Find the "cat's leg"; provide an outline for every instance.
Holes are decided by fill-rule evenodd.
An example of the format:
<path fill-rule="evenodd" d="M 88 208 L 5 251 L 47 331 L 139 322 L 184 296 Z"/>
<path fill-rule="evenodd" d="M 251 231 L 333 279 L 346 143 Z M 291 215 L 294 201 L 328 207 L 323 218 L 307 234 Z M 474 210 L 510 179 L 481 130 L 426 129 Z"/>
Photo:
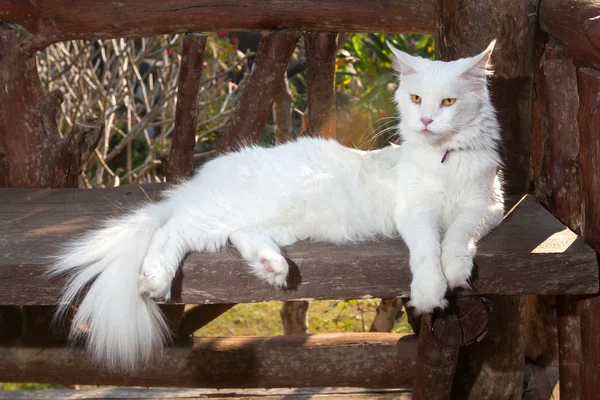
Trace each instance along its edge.
<path fill-rule="evenodd" d="M 262 279 L 275 286 L 285 288 L 287 285 L 287 279 L 289 267 L 287 262 L 283 256 L 279 247 L 267 234 L 253 230 L 243 230 L 235 232 L 229 236 L 229 241 L 234 245 L 251 268 L 253 273 Z"/>
<path fill-rule="evenodd" d="M 140 294 L 149 296 L 156 299 L 170 299 L 170 294 L 171 284 L 182 260 L 188 250 L 188 247 L 185 236 L 180 230 L 177 220 L 172 219 L 157 229 L 153 236 L 144 259 L 138 280 L 138 289 Z"/>
<path fill-rule="evenodd" d="M 491 206 L 482 200 L 481 202 L 472 202 L 465 205 L 448 228 L 442 242 L 442 265 L 444 274 L 450 288 L 469 288 L 469 280 L 471 276 L 477 241 L 497 225 L 501 220 L 503 213 L 502 204 Z"/>
<path fill-rule="evenodd" d="M 415 314 L 428 313 L 437 308 L 444 308 L 448 305 L 445 296 L 447 288 L 447 283 L 442 271 L 440 258 L 441 254 L 439 220 L 439 216 L 431 210 L 419 210 L 407 207 L 401 210 L 396 210 L 395 221 L 398 231 L 410 250 L 410 268 L 412 273 L 411 292 L 411 298 L 409 306 L 414 307 Z"/>

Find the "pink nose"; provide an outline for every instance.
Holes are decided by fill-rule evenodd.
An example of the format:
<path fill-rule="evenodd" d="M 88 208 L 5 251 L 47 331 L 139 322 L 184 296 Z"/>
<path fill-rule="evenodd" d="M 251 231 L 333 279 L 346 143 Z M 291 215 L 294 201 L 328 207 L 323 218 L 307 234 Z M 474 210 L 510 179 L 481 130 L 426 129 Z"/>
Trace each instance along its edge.
<path fill-rule="evenodd" d="M 420 117 L 421 122 L 426 126 L 433 121 L 431 118 L 422 117 L 421 119 Z"/>

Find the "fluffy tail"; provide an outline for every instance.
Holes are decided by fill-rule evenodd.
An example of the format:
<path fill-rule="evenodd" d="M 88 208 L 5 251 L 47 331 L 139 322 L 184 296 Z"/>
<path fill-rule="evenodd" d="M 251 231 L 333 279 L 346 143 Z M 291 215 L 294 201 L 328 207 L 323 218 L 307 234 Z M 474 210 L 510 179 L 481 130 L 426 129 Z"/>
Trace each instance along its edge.
<path fill-rule="evenodd" d="M 159 354 L 169 335 L 169 330 L 158 307 L 152 299 L 138 294 L 138 276 L 154 232 L 171 218 L 173 211 L 168 201 L 147 206 L 126 217 L 107 222 L 103 228 L 91 232 L 72 242 L 57 256 L 50 271 L 51 275 L 64 275 L 68 277 L 57 315 L 59 319 L 83 289 L 93 280 L 74 317 L 70 337 L 75 339 L 85 334 L 87 338 L 87 347 L 94 360 L 112 370 L 133 371 L 138 365 L 147 363 L 154 355 Z"/>

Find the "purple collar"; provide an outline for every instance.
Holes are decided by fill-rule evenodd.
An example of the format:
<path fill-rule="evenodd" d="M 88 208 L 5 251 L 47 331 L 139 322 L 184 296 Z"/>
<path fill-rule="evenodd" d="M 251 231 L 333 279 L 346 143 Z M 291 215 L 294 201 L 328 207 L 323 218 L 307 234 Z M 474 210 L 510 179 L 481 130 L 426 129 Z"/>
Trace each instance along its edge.
<path fill-rule="evenodd" d="M 452 151 L 455 151 L 451 149 L 448 150 L 447 149 L 443 156 L 441 160 L 441 163 L 444 163 L 447 159 L 449 155 Z"/>

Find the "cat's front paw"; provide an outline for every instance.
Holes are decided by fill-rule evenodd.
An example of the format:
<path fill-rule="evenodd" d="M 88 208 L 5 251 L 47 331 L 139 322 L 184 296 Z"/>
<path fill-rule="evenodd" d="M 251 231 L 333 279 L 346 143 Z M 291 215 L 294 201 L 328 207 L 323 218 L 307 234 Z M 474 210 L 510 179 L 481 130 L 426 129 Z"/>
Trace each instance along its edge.
<path fill-rule="evenodd" d="M 284 257 L 273 250 L 268 249 L 266 250 L 262 250 L 257 253 L 257 258 L 255 262 L 253 262 L 251 266 L 255 275 L 266 281 L 272 285 L 281 288 L 287 287 L 287 280 L 289 268 L 288 264 Z"/>
<path fill-rule="evenodd" d="M 447 288 L 447 284 L 443 276 L 425 276 L 422 275 L 414 277 L 411 286 L 410 303 L 407 305 L 414 308 L 413 314 L 418 315 L 432 312 L 436 309 L 443 309 L 447 307 L 448 302 L 445 298 Z"/>
<path fill-rule="evenodd" d="M 473 267 L 473 256 L 470 254 L 459 254 L 449 251 L 451 252 L 443 252 L 442 257 L 442 264 L 444 275 L 448 284 L 448 287 L 452 290 L 459 288 L 469 289 L 470 285 L 469 280 L 471 276 Z"/>
<path fill-rule="evenodd" d="M 161 262 L 154 260 L 145 260 L 138 278 L 138 290 L 141 296 L 147 295 L 155 299 L 160 299 L 169 300 L 171 287 L 172 277 L 168 270 L 159 263 Z"/>

